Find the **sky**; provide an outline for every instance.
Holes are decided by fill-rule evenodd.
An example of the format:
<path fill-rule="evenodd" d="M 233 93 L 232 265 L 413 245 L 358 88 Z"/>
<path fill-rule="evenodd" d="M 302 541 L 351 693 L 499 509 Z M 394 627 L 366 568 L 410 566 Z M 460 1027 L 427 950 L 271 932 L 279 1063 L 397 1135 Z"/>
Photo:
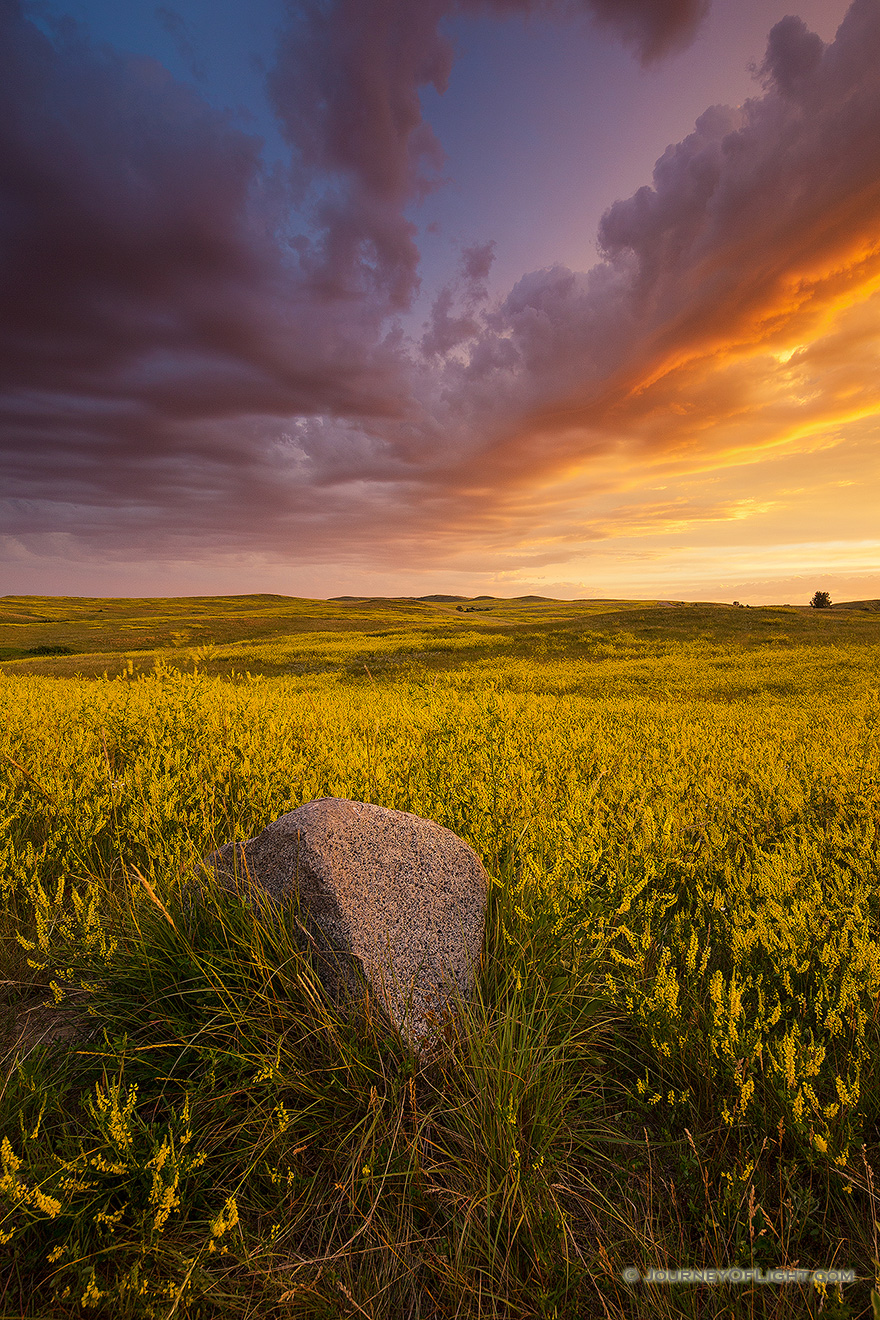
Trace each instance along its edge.
<path fill-rule="evenodd" d="M 804 603 L 820 588 L 839 601 L 880 596 L 880 0 L 248 0 L 168 0 L 0 0 L 0 594 L 153 596 L 271 592 L 297 596 L 474 594 Z"/>

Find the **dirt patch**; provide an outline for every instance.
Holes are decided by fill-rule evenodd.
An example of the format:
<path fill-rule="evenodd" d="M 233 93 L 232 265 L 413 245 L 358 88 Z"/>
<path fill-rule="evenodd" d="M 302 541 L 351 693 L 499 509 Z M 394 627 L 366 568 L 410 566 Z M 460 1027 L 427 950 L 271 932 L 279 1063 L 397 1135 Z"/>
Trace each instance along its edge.
<path fill-rule="evenodd" d="M 0 1068 L 5 1076 L 9 1075 L 20 1060 L 35 1049 L 45 1045 L 61 1045 L 85 1040 L 95 1035 L 98 1030 L 95 1020 L 85 1011 L 84 1000 L 71 997 L 68 1003 L 56 1004 L 52 998 L 47 1000 L 42 995 L 13 1004 L 0 1004 Z"/>

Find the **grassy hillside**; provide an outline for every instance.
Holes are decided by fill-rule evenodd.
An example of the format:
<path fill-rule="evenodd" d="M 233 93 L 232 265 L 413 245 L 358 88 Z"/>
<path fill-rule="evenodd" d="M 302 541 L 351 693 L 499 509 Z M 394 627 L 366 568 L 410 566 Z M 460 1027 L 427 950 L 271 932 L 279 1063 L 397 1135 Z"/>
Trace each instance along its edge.
<path fill-rule="evenodd" d="M 753 647 L 877 642 L 880 637 L 880 616 L 866 601 L 819 611 L 804 607 L 735 608 L 727 605 L 591 600 L 571 602 L 525 598 L 506 600 L 488 598 L 398 599 L 346 598 L 331 602 L 272 596 L 237 597 L 126 600 L 34 597 L 0 599 L 0 672 L 89 677 L 149 672 L 157 661 L 213 674 L 256 673 L 271 675 L 336 670 L 362 673 L 364 666 L 401 669 L 417 664 L 440 668 L 474 659 L 545 656 L 584 658 L 604 644 L 629 644 L 649 650 L 687 641 Z"/>
<path fill-rule="evenodd" d="M 870 1316 L 880 1227 L 880 721 L 876 614 L 597 602 L 318 602 L 235 597 L 223 602 L 123 602 L 93 651 L 38 661 L 59 666 L 107 655 L 132 665 L 108 681 L 26 674 L 23 659 L 0 666 L 0 996 L 6 1015 L 0 1034 L 0 1317 L 234 1317 L 578 1320 L 582 1318 Z M 186 895 L 207 852 L 322 794 L 366 800 L 433 818 L 469 840 L 491 879 L 485 950 L 477 990 L 431 1057 L 412 1058 L 375 1005 L 330 1003 L 289 925 L 264 926 L 248 908 L 211 889 L 196 905 Z M 795 1283 L 700 1284 L 645 1281 L 649 1271 L 694 1267 L 805 1270 Z M 176 621 L 203 618 L 218 651 L 152 646 Z M 54 602 L 83 641 L 102 602 Z M 113 648 L 133 621 L 154 630 L 143 650 Z M 830 1267 L 854 1272 L 839 1288 L 809 1273 Z M 61 625 L 18 617 L 8 628 Z"/>

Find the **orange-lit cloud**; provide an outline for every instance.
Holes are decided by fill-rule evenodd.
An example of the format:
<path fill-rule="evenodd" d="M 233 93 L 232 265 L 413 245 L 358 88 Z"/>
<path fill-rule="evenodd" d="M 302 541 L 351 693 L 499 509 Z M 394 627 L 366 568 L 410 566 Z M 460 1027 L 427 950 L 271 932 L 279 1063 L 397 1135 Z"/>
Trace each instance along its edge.
<path fill-rule="evenodd" d="M 611 207 L 600 227 L 606 262 L 585 277 L 557 269 L 526 278 L 513 292 L 484 341 L 474 349 L 471 369 L 518 389 L 522 416 L 472 459 L 474 472 L 497 472 L 514 487 L 589 470 L 599 452 L 617 451 L 623 462 L 656 462 L 659 456 L 716 464 L 748 454 L 797 444 L 801 438 L 877 413 L 880 394 L 878 371 L 880 260 L 880 11 L 872 0 L 856 0 L 834 43 L 827 47 L 793 18 L 774 28 L 764 69 L 766 92 L 736 111 L 717 107 L 703 116 L 691 138 L 667 151 L 655 170 L 654 185 Z"/>

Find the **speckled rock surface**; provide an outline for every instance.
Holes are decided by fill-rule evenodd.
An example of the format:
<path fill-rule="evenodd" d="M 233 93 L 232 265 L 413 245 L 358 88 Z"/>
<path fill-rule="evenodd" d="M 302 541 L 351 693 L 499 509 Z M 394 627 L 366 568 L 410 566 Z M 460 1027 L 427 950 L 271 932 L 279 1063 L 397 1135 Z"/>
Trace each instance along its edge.
<path fill-rule="evenodd" d="M 439 1015 L 449 999 L 451 985 L 467 996 L 481 956 L 487 891 L 487 875 L 476 852 L 454 833 L 430 820 L 376 805 L 324 797 L 305 804 L 279 818 L 252 840 L 226 845 L 206 859 L 222 883 L 236 885 L 264 907 L 266 897 L 283 904 L 298 898 L 300 913 L 317 944 L 319 973 L 334 991 L 357 982 L 350 972 L 352 955 L 405 1038 L 418 1049 L 431 1038 L 431 1015 Z"/>

